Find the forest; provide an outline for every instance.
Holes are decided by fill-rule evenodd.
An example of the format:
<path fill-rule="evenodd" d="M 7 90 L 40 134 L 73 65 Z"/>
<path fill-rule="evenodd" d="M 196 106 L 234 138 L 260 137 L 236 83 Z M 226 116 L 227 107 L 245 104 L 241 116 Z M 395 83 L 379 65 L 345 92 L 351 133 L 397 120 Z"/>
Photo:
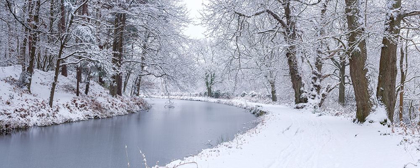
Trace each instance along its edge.
<path fill-rule="evenodd" d="M 199 23 L 207 28 L 205 39 L 196 39 L 186 36 L 183 32 L 186 26 L 193 21 L 188 16 L 188 11 L 182 1 L 148 0 L 107 0 L 3 0 L 1 7 L 1 27 L 0 66 L 20 65 L 22 69 L 19 79 L 19 86 L 31 92 L 32 75 L 35 69 L 46 72 L 54 71 L 53 81 L 45 81 L 51 83 L 48 106 L 53 107 L 56 86 L 60 75 L 75 74 L 75 92 L 76 96 L 89 94 L 89 84 L 92 79 L 108 89 L 111 96 L 139 96 L 143 90 L 147 94 L 178 92 L 199 94 L 212 97 L 221 95 L 228 98 L 253 94 L 263 99 L 270 99 L 274 102 L 293 102 L 297 108 L 311 107 L 317 109 L 324 106 L 340 107 L 336 104 L 355 110 L 357 121 L 364 122 L 369 113 L 382 106 L 386 109 L 389 121 L 403 121 L 409 123 L 418 116 L 419 110 L 418 71 L 420 2 L 413 0 L 322 0 L 315 1 L 285 0 L 256 1 L 214 0 L 205 1 Z M 87 85 L 82 92 L 80 85 Z"/>
<path fill-rule="evenodd" d="M 382 112 L 385 116 L 378 122 L 389 127 L 398 129 L 419 139 L 420 125 L 420 1 L 416 0 L 199 0 L 202 7 L 197 11 L 198 15 L 193 17 L 186 1 L 182 0 L 0 0 L 0 133 L 9 134 L 11 130 L 31 127 L 52 125 L 82 120 L 113 117 L 152 108 L 146 98 L 173 98 L 205 100 L 232 105 L 242 101 L 256 103 L 255 108 L 267 105 L 283 105 L 296 109 L 303 109 L 319 115 L 340 116 L 350 117 L 353 124 L 373 123 L 372 116 Z M 191 37 L 190 25 L 203 26 L 206 30 L 201 37 Z M 318 121 L 304 116 L 302 120 Z"/>

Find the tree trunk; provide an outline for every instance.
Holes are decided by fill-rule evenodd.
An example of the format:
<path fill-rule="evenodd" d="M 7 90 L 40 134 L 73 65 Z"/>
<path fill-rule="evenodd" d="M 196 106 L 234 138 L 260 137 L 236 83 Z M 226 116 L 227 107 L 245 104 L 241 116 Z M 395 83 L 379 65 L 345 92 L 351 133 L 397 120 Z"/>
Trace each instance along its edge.
<path fill-rule="evenodd" d="M 102 68 L 99 68 L 98 70 L 99 72 L 98 77 L 98 81 L 100 85 L 104 87 L 105 85 L 105 79 L 104 81 L 105 72 L 103 72 Z"/>
<path fill-rule="evenodd" d="M 77 65 L 76 70 L 76 96 L 79 96 L 80 94 L 80 85 L 82 78 L 82 68 L 81 66 L 82 62 L 79 62 Z M 88 3 L 86 3 L 82 6 L 82 10 L 79 10 L 80 15 L 84 15 L 86 17 L 88 16 Z M 76 40 L 76 42 L 81 42 L 80 40 Z M 81 57 L 79 57 L 78 60 L 80 61 L 81 59 Z M 85 90 L 85 92 L 89 92 L 87 91 Z M 86 18 L 82 18 L 85 19 L 87 19 Z M 86 88 L 87 90 L 89 89 L 87 88 Z M 88 20 L 84 20 L 86 21 Z"/>
<path fill-rule="evenodd" d="M 317 102 L 316 106 L 320 107 L 322 105 L 321 100 L 326 98 L 326 97 L 322 97 L 321 93 L 322 85 L 321 85 L 323 73 L 322 72 L 323 64 L 324 64 L 323 60 L 324 54 L 325 49 L 326 51 L 327 45 L 324 39 L 323 41 L 323 36 L 325 36 L 325 30 L 324 25 L 325 27 L 326 23 L 325 17 L 328 5 L 329 0 L 327 0 L 321 5 L 323 6 L 321 10 L 321 20 L 320 22 L 321 24 L 318 29 L 318 38 L 321 39 L 318 43 L 315 61 L 315 68 L 312 69 L 311 86 L 311 93 L 310 98 L 314 101 L 312 102 Z M 327 94 L 323 95 L 327 96 Z"/>
<path fill-rule="evenodd" d="M 19 77 L 20 85 L 23 87 L 25 87 L 29 89 L 29 85 L 28 74 L 26 70 L 26 52 L 28 36 L 28 31 L 30 31 L 26 28 L 24 28 L 25 32 L 24 37 L 22 41 L 22 45 L 20 47 L 20 58 L 21 70 L 20 79 Z"/>
<path fill-rule="evenodd" d="M 147 42 L 149 37 L 148 33 L 146 33 L 145 38 L 143 42 L 142 49 L 141 62 L 140 66 L 141 70 L 141 72 L 139 73 L 143 73 L 146 65 L 145 61 L 147 52 Z M 136 96 L 140 96 L 141 83 L 142 79 L 142 74 L 140 74 L 138 77 L 137 89 Z"/>
<path fill-rule="evenodd" d="M 87 74 L 86 84 L 85 89 L 85 93 L 84 91 L 85 95 L 88 95 L 90 87 L 91 74 L 91 70 L 89 67 Z"/>
<path fill-rule="evenodd" d="M 273 81 L 268 82 L 270 83 L 271 89 L 271 97 L 273 102 L 277 102 L 277 98 L 276 91 L 275 82 Z"/>
<path fill-rule="evenodd" d="M 140 74 L 137 79 L 137 81 L 136 85 L 137 83 L 136 88 L 136 96 L 140 96 L 140 91 L 141 85 L 142 77 Z"/>
<path fill-rule="evenodd" d="M 343 106 L 344 106 L 346 102 L 345 101 L 345 81 L 346 65 L 346 58 L 343 56 L 341 56 L 340 59 L 339 75 L 340 79 L 339 90 L 339 104 Z"/>
<path fill-rule="evenodd" d="M 407 73 L 407 71 L 408 65 L 407 67 L 408 59 L 408 41 L 406 41 L 405 49 L 403 44 L 400 49 L 400 87 L 400 91 L 399 114 L 399 119 L 401 123 L 403 120 L 404 102 L 405 84 L 406 77 Z M 407 35 L 406 39 L 408 39 L 409 31 L 407 31 Z M 410 122 L 411 120 L 411 113 L 410 115 Z M 405 61 L 405 66 L 404 63 L 404 59 Z"/>
<path fill-rule="evenodd" d="M 126 91 L 127 86 L 131 75 L 131 74 L 130 70 L 129 73 L 128 71 L 126 76 L 125 74 L 125 78 L 123 88 L 123 93 L 127 92 Z"/>
<path fill-rule="evenodd" d="M 388 117 L 392 123 L 393 121 L 396 99 L 396 87 L 397 65 L 397 48 L 398 43 L 397 40 L 400 33 L 400 26 L 402 17 L 399 13 L 396 17 L 395 15 L 395 11 L 401 9 L 401 0 L 392 0 L 392 6 L 388 6 L 388 11 L 385 23 L 385 30 L 383 39 L 382 43 L 380 63 L 378 80 L 377 93 L 377 99 L 386 106 L 387 113 Z"/>
<path fill-rule="evenodd" d="M 50 92 L 49 106 L 52 108 L 53 106 L 53 102 L 55 93 L 55 89 L 58 81 L 58 78 L 60 70 L 60 63 L 62 55 L 65 42 L 63 41 L 61 41 L 58 56 L 56 63 L 55 71 L 54 76 L 54 78 Z M 66 40 L 65 38 L 64 40 Z"/>
<path fill-rule="evenodd" d="M 80 83 L 82 79 L 82 70 L 80 65 L 77 65 L 76 72 L 76 96 L 79 96 L 80 94 Z"/>
<path fill-rule="evenodd" d="M 31 92 L 32 76 L 34 72 L 35 60 L 37 48 L 37 44 L 38 38 L 39 33 L 30 31 L 30 39 L 31 44 L 30 51 L 30 56 L 28 68 L 27 73 L 28 71 L 29 77 L 29 83 L 28 88 L 29 92 Z M 31 27 L 33 30 L 37 30 L 38 29 L 39 19 L 40 1 L 41 0 L 36 0 L 35 4 L 34 5 L 33 17 L 29 20 L 33 20 L 33 24 L 32 22 Z"/>
<path fill-rule="evenodd" d="M 372 106 L 368 86 L 369 88 L 369 82 L 366 75 L 367 75 L 368 70 L 366 66 L 367 55 L 366 42 L 362 37 L 364 32 L 363 24 L 359 21 L 363 20 L 360 15 L 359 0 L 345 0 L 346 4 L 346 10 L 347 24 L 349 32 L 348 37 L 348 41 L 349 51 L 348 51 L 350 67 L 350 75 L 352 80 L 356 101 L 357 110 L 356 113 L 356 119 L 361 123 L 365 122 L 366 118 L 370 113 Z"/>
<path fill-rule="evenodd" d="M 113 48 L 114 54 L 112 62 L 114 66 L 114 70 L 116 74 L 115 73 L 112 77 L 112 82 L 110 87 L 110 91 L 112 96 L 120 95 L 121 97 L 122 93 L 122 80 L 121 71 L 120 73 L 121 68 L 123 49 L 123 37 L 125 25 L 126 15 L 125 13 L 117 13 L 115 17 L 115 28 L 114 35 L 115 35 L 113 44 Z"/>
<path fill-rule="evenodd" d="M 54 32 L 54 22 L 55 18 L 54 16 L 55 0 L 50 0 L 50 7 L 49 11 L 50 13 L 49 18 L 50 16 L 49 25 L 49 31 L 50 35 L 48 35 L 48 44 L 52 44 L 51 45 L 54 43 L 54 39 L 53 39 L 52 35 Z M 51 69 L 51 68 L 53 64 L 53 59 L 50 58 L 54 57 L 53 52 L 51 49 L 47 49 L 45 54 L 46 56 L 46 62 L 45 67 L 46 71 L 52 70 Z"/>
<path fill-rule="evenodd" d="M 54 81 L 53 81 L 50 93 L 49 107 L 53 107 L 53 102 L 55 93 L 55 89 L 58 81 L 58 77 L 60 72 L 60 66 L 62 59 L 63 51 L 65 47 L 67 42 L 69 41 L 69 37 L 68 30 L 71 26 L 73 22 L 74 17 L 74 13 L 69 15 L 68 20 L 68 24 L 66 24 L 64 16 L 65 16 L 65 11 L 62 11 L 61 13 L 62 17 L 60 23 L 58 24 L 60 41 L 60 47 L 58 52 L 58 56 L 55 67 Z M 63 7 L 64 0 L 61 0 L 62 4 L 61 4 Z M 76 12 L 78 11 L 73 11 Z"/>
<path fill-rule="evenodd" d="M 208 88 L 207 86 L 207 93 L 208 97 L 213 97 L 212 94 L 212 89 L 210 85 Z"/>
<path fill-rule="evenodd" d="M 404 90 L 405 80 L 404 63 L 404 51 L 402 47 L 401 48 L 400 65 L 400 71 L 401 75 L 400 80 L 400 90 L 399 97 L 400 95 L 399 110 L 399 119 L 401 123 L 403 120 L 404 101 Z"/>
<path fill-rule="evenodd" d="M 212 90 L 212 86 L 214 85 L 215 79 L 215 73 L 213 72 L 206 72 L 205 75 L 205 82 L 207 90 L 207 93 L 208 97 L 213 97 Z"/>
<path fill-rule="evenodd" d="M 293 89 L 295 94 L 295 103 L 297 108 L 301 108 L 302 105 L 298 105 L 300 104 L 309 102 L 306 93 L 304 89 L 304 84 L 300 73 L 299 70 L 298 62 L 296 56 L 297 51 L 296 48 L 297 34 L 296 17 L 292 15 L 291 10 L 290 4 L 290 0 L 286 0 L 286 1 L 283 5 L 285 13 L 285 18 L 287 22 L 287 26 L 285 31 L 286 33 L 285 40 L 289 46 L 286 49 L 286 56 L 288 61 L 289 73 L 291 78 L 292 84 Z"/>
<path fill-rule="evenodd" d="M 64 5 L 64 0 L 61 0 L 60 6 L 61 10 L 61 20 L 60 18 L 59 26 L 58 26 L 61 31 L 64 32 L 65 28 L 66 20 L 65 15 L 66 17 L 65 11 L 66 13 Z M 62 65 L 61 68 L 61 75 L 67 77 L 68 75 L 67 65 Z M 65 63 L 65 60 L 62 60 L 63 63 Z M 59 66 L 61 65 L 57 65 L 55 66 Z"/>

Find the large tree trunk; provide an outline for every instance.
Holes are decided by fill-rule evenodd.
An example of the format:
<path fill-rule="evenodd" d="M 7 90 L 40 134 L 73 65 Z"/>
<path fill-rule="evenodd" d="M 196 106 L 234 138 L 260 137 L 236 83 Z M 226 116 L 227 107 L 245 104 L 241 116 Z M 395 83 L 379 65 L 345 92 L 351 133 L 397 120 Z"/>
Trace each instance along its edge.
<path fill-rule="evenodd" d="M 296 51 L 295 46 L 291 46 L 289 47 L 288 47 L 286 55 L 288 60 L 289 72 L 291 78 L 292 84 L 293 89 L 295 94 L 294 99 L 295 97 L 295 104 L 299 106 L 299 104 L 306 103 L 307 103 L 308 99 L 307 98 L 306 93 L 304 89 L 304 84 L 301 75 L 299 71 L 298 64 L 296 56 Z"/>
<path fill-rule="evenodd" d="M 359 4 L 359 0 L 345 0 L 346 4 L 346 13 L 348 29 L 349 29 L 348 40 L 349 51 L 348 51 L 350 67 L 350 74 L 352 81 L 356 99 L 356 107 L 357 105 L 356 117 L 359 122 L 365 122 L 367 116 L 370 114 L 372 106 L 368 86 L 369 88 L 369 82 L 366 75 L 367 75 L 368 70 L 366 66 L 367 54 L 366 41 L 362 38 L 364 31 L 363 24 L 359 21 L 363 20 L 360 14 Z"/>
<path fill-rule="evenodd" d="M 32 76 L 34 72 L 35 67 L 35 60 L 37 48 L 37 44 L 38 38 L 39 33 L 30 31 L 30 55 L 29 63 L 27 71 L 29 75 L 29 83 L 28 88 L 29 92 L 31 92 Z M 34 5 L 34 9 L 32 18 L 33 22 L 31 25 L 31 28 L 36 31 L 38 29 L 39 19 L 40 1 L 41 0 L 37 0 Z"/>
<path fill-rule="evenodd" d="M 110 87 L 110 91 L 112 96 L 122 95 L 122 79 L 121 68 L 123 49 L 123 37 L 125 26 L 126 14 L 124 13 L 117 13 L 115 17 L 115 25 L 113 48 L 114 54 L 112 62 L 114 66 L 114 70 L 116 74 L 115 73 L 112 77 L 112 82 Z"/>
<path fill-rule="evenodd" d="M 284 9 L 285 13 L 285 17 L 287 26 L 285 31 L 286 33 L 285 40 L 288 44 L 289 45 L 286 50 L 286 55 L 288 62 L 289 72 L 291 79 L 292 85 L 295 95 L 295 101 L 296 107 L 300 108 L 302 103 L 307 103 L 308 99 L 304 88 L 304 84 L 301 75 L 299 71 L 298 61 L 296 55 L 297 51 L 296 48 L 297 34 L 296 17 L 292 15 L 290 4 L 290 0 L 286 0 L 283 4 Z"/>
<path fill-rule="evenodd" d="M 322 70 L 324 62 L 323 61 L 324 53 L 327 47 L 325 40 L 323 40 L 323 36 L 325 36 L 325 30 L 324 25 L 325 27 L 326 23 L 325 17 L 328 5 L 329 0 L 327 0 L 323 3 L 322 7 L 323 6 L 321 10 L 321 22 L 320 20 L 321 25 L 318 29 L 318 38 L 321 40 L 318 42 L 315 62 L 315 66 L 312 70 L 311 85 L 311 93 L 310 98 L 314 101 L 312 102 L 317 102 L 316 106 L 321 107 L 322 103 L 321 102 L 322 97 L 321 92 L 322 86 L 321 84 L 323 75 Z M 324 93 L 325 97 L 328 95 Z"/>
<path fill-rule="evenodd" d="M 399 14 L 395 16 L 395 11 L 401 9 L 401 0 L 391 0 L 392 6 L 388 5 L 388 12 L 386 17 L 385 26 L 385 30 L 382 45 L 380 63 L 378 81 L 377 92 L 377 96 L 378 100 L 384 104 L 386 108 L 388 117 L 392 123 L 393 121 L 396 99 L 396 91 L 397 61 L 397 52 L 398 44 L 397 40 L 400 33 L 400 26 L 402 17 L 403 16 Z"/>

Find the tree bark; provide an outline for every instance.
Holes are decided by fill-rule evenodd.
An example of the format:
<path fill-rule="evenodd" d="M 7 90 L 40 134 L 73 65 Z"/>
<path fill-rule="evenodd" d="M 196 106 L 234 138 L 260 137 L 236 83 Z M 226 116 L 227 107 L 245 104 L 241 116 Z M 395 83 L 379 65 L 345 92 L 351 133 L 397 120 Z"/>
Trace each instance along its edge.
<path fill-rule="evenodd" d="M 66 14 L 65 13 L 64 0 L 61 0 L 60 6 L 61 10 L 61 18 L 59 24 L 59 26 L 58 26 L 61 31 L 64 32 L 66 23 L 65 24 L 66 18 L 65 19 Z M 67 65 L 62 65 L 61 68 L 61 75 L 67 77 L 68 75 Z M 62 60 L 63 63 L 65 63 L 65 60 Z M 55 66 L 59 66 L 61 65 L 57 65 Z"/>
<path fill-rule="evenodd" d="M 145 36 L 145 38 L 143 42 L 142 48 L 141 59 L 141 63 L 140 65 L 141 71 L 140 73 L 143 73 L 146 65 L 146 64 L 145 60 L 146 62 L 147 48 L 147 44 L 149 37 L 148 33 L 146 33 Z M 141 83 L 142 79 L 142 74 L 140 74 L 138 77 L 137 89 L 136 96 L 140 96 Z"/>
<path fill-rule="evenodd" d="M 400 74 L 401 72 L 400 81 L 400 90 L 399 97 L 400 95 L 399 110 L 399 119 L 401 123 L 403 120 L 404 101 L 404 94 L 405 80 L 404 63 L 404 51 L 402 47 L 401 48 L 400 65 Z"/>
<path fill-rule="evenodd" d="M 98 77 L 98 81 L 101 86 L 105 87 L 105 79 L 104 81 L 105 72 L 101 69 L 103 68 L 99 68 L 98 70 L 99 72 Z"/>
<path fill-rule="evenodd" d="M 123 87 L 123 93 L 127 92 L 126 91 L 127 86 L 131 75 L 131 73 L 129 70 L 125 76 Z"/>
<path fill-rule="evenodd" d="M 406 77 L 407 73 L 407 71 L 408 65 L 407 67 L 408 59 L 408 42 L 406 41 L 405 49 L 403 44 L 400 49 L 400 87 L 399 91 L 400 89 L 399 97 L 400 95 L 399 110 L 399 119 L 401 123 L 403 120 L 404 102 L 405 84 Z M 409 31 L 407 31 L 407 38 L 408 40 Z M 411 120 L 411 113 L 410 115 L 410 122 Z M 404 61 L 405 59 L 405 63 L 404 65 Z"/>
<path fill-rule="evenodd" d="M 275 82 L 273 81 L 268 82 L 270 83 L 271 89 L 271 97 L 273 102 L 277 102 L 277 98 L 276 91 Z"/>
<path fill-rule="evenodd" d="M 142 76 L 140 75 L 138 76 L 136 82 L 137 80 L 136 87 L 136 96 L 140 96 L 140 90 L 141 86 Z"/>
<path fill-rule="evenodd" d="M 38 38 L 39 33 L 30 31 L 30 55 L 29 63 L 27 71 L 29 75 L 29 83 L 28 88 L 29 92 L 31 92 L 32 76 L 34 72 L 35 67 L 35 60 L 37 48 L 37 44 Z M 37 30 L 38 29 L 39 19 L 40 1 L 41 0 L 36 0 L 34 5 L 33 8 L 34 9 L 32 18 L 29 20 L 33 20 L 33 23 L 31 23 L 31 27 L 33 30 Z"/>
<path fill-rule="evenodd" d="M 350 67 L 350 75 L 352 80 L 356 101 L 357 110 L 356 113 L 356 119 L 361 123 L 365 122 L 367 116 L 370 114 L 372 106 L 368 86 L 369 88 L 369 82 L 366 75 L 367 75 L 368 70 L 366 66 L 367 55 L 366 42 L 363 36 L 364 32 L 363 23 L 359 22 L 364 19 L 362 19 L 360 13 L 359 0 L 345 0 L 346 4 L 346 10 L 347 23 L 349 32 L 348 37 L 348 41 L 349 51 L 348 51 Z"/>
<path fill-rule="evenodd" d="M 76 96 L 79 96 L 80 94 L 80 85 L 82 78 L 82 68 L 81 66 L 82 62 L 80 62 L 77 64 L 76 71 Z M 88 4 L 86 3 L 82 6 L 82 10 L 79 10 L 81 16 L 82 15 L 88 16 L 88 10 L 87 12 L 88 6 Z M 79 60 L 82 58 L 80 57 L 77 59 Z M 79 42 L 81 41 L 79 40 L 75 40 Z"/>
<path fill-rule="evenodd" d="M 286 33 L 285 40 L 289 46 L 287 47 L 286 52 L 286 56 L 288 61 L 289 72 L 291 79 L 292 85 L 295 95 L 295 103 L 297 108 L 301 108 L 300 104 L 309 102 L 304 88 L 304 84 L 300 73 L 299 70 L 298 62 L 296 56 L 297 51 L 296 48 L 297 34 L 296 17 L 292 15 L 290 4 L 290 0 L 285 0 L 283 4 L 285 15 L 286 22 L 287 26 L 285 32 Z"/>
<path fill-rule="evenodd" d="M 212 87 L 214 84 L 215 77 L 215 73 L 213 72 L 206 72 L 205 75 L 205 82 L 207 90 L 207 93 L 208 97 L 213 97 L 212 91 Z"/>
<path fill-rule="evenodd" d="M 55 0 L 50 0 L 50 6 L 49 13 L 50 11 L 49 20 L 49 31 L 50 35 L 48 35 L 48 43 L 52 45 L 54 43 L 54 39 L 53 39 L 52 35 L 54 32 L 54 22 L 55 18 L 54 17 L 55 13 L 54 12 L 55 4 Z M 54 57 L 53 52 L 51 49 L 47 49 L 45 55 L 46 62 L 47 62 L 45 66 L 46 71 L 52 70 L 51 69 L 51 68 L 54 63 L 53 64 L 53 59 L 50 59 Z"/>
<path fill-rule="evenodd" d="M 394 114 L 396 99 L 396 87 L 397 65 L 397 52 L 398 44 L 397 40 L 400 33 L 400 26 L 402 18 L 402 14 L 395 14 L 395 12 L 401 8 L 401 0 L 392 0 L 392 6 L 388 6 L 388 11 L 385 23 L 385 30 L 383 39 L 382 43 L 380 63 L 378 80 L 377 91 L 377 98 L 380 102 L 384 104 L 386 108 L 388 117 L 391 122 L 393 122 Z"/>
<path fill-rule="evenodd" d="M 77 65 L 76 72 L 76 96 L 79 96 L 80 94 L 80 84 L 82 77 L 82 73 L 81 66 L 79 65 Z"/>
<path fill-rule="evenodd" d="M 26 67 L 26 54 L 27 46 L 28 36 L 29 30 L 26 28 L 24 28 L 25 32 L 24 37 L 22 41 L 22 45 L 20 47 L 20 58 L 21 68 L 21 73 L 19 78 L 20 82 L 20 85 L 29 89 L 29 85 L 28 74 Z"/>
<path fill-rule="evenodd" d="M 340 79 L 339 90 L 339 104 L 343 106 L 345 105 L 345 81 L 346 65 L 346 58 L 343 56 L 341 56 L 340 59 L 339 75 Z"/>
<path fill-rule="evenodd" d="M 55 89 L 58 81 L 58 78 L 60 70 L 60 63 L 64 47 L 65 43 L 66 42 L 62 41 L 67 39 L 62 39 L 60 43 L 60 47 L 57 60 L 56 63 L 54 78 L 50 92 L 49 106 L 52 108 L 53 106 L 53 102 L 55 93 Z"/>
<path fill-rule="evenodd" d="M 86 84 L 85 89 L 85 93 L 84 91 L 85 95 L 88 95 L 90 87 L 91 74 L 91 70 L 89 67 L 87 74 Z"/>
<path fill-rule="evenodd" d="M 55 71 L 54 78 L 50 92 L 49 106 L 52 107 L 53 107 L 53 102 L 55 93 L 55 89 L 57 85 L 59 73 L 60 73 L 60 65 L 63 60 L 62 59 L 63 51 L 66 45 L 66 44 L 69 40 L 69 36 L 68 32 L 73 22 L 74 16 L 75 13 L 70 14 L 68 18 L 68 24 L 66 24 L 65 19 L 65 11 L 62 11 L 61 13 L 62 17 L 60 22 L 58 25 L 59 31 L 60 47 L 58 53 L 57 59 L 55 67 Z M 62 6 L 64 1 L 65 0 L 62 0 Z M 85 3 L 88 1 L 84 1 Z M 73 11 L 76 12 L 78 11 Z"/>
<path fill-rule="evenodd" d="M 325 30 L 324 26 L 326 25 L 326 21 L 325 17 L 328 5 L 329 0 L 326 0 L 322 5 L 321 14 L 321 20 L 320 22 L 321 24 L 317 30 L 318 31 L 318 35 L 317 35 L 320 40 L 318 43 L 317 48 L 315 62 L 315 68 L 312 69 L 311 86 L 311 93 L 310 98 L 314 101 L 312 102 L 317 102 L 316 106 L 321 107 L 322 103 L 321 102 L 322 99 L 324 99 L 321 94 L 322 85 L 321 85 L 323 73 L 322 72 L 323 64 L 324 64 L 323 60 L 324 54 L 323 52 L 327 49 L 327 45 L 324 39 L 323 41 L 323 36 L 325 36 Z M 327 96 L 327 94 L 324 95 Z"/>
<path fill-rule="evenodd" d="M 122 95 L 122 79 L 121 68 L 123 49 L 123 42 L 126 17 L 126 13 L 117 13 L 115 17 L 115 28 L 114 35 L 115 35 L 113 44 L 113 48 L 114 54 L 112 62 L 114 66 L 113 68 L 116 74 L 115 73 L 112 77 L 112 82 L 110 87 L 110 91 L 112 96 Z"/>

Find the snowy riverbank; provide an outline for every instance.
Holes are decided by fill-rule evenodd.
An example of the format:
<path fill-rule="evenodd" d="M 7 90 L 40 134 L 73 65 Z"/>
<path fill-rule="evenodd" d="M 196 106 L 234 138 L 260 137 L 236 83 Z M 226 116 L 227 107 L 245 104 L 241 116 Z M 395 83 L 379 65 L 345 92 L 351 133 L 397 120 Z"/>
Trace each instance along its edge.
<path fill-rule="evenodd" d="M 127 114 L 144 109 L 148 107 L 147 103 L 141 98 L 122 97 L 114 98 L 108 95 L 108 91 L 104 88 L 95 82 L 91 81 L 88 95 L 81 94 L 78 98 L 75 94 L 76 78 L 70 74 L 69 77 L 60 76 L 53 108 L 49 108 L 48 104 L 50 89 L 53 77 L 53 73 L 36 70 L 33 76 L 32 89 L 32 94 L 26 91 L 17 86 L 17 81 L 19 77 L 21 70 L 20 66 L 13 66 L 11 67 L 0 67 L 0 133 L 6 133 L 16 129 L 20 129 L 35 126 L 44 126 L 77 121 L 95 118 L 104 118 Z M 81 90 L 84 90 L 84 84 L 82 84 Z"/>
<path fill-rule="evenodd" d="M 261 106 L 255 103 L 249 103 L 246 101 L 244 101 L 236 99 L 219 99 L 204 97 L 198 97 L 178 96 L 170 96 L 171 99 L 185 100 L 192 101 L 199 101 L 206 102 L 223 104 L 232 106 L 245 109 L 250 110 L 251 113 L 257 117 L 259 117 L 265 114 L 267 113 L 259 107 Z M 153 98 L 165 99 L 169 98 L 166 96 L 149 96 Z"/>
<path fill-rule="evenodd" d="M 232 141 L 223 143 L 214 148 L 203 150 L 200 154 L 175 161 L 165 167 L 212 167 L 248 168 L 261 167 L 298 168 L 317 167 L 328 168 L 332 167 L 349 168 L 364 168 L 379 167 L 383 168 L 414 167 L 420 166 L 420 148 L 418 140 L 411 135 L 407 137 L 397 133 L 393 133 L 392 129 L 382 125 L 377 122 L 372 123 L 358 124 L 352 123 L 351 118 L 314 114 L 308 110 L 298 110 L 284 106 L 242 102 L 238 100 L 221 100 L 205 98 L 183 97 L 184 100 L 191 100 L 224 103 L 229 102 L 236 104 L 245 104 L 250 107 L 258 105 L 264 111 L 269 112 L 261 118 L 262 122 L 256 127 L 237 137 Z M 380 118 L 381 114 L 375 113 L 371 116 L 371 119 Z"/>

